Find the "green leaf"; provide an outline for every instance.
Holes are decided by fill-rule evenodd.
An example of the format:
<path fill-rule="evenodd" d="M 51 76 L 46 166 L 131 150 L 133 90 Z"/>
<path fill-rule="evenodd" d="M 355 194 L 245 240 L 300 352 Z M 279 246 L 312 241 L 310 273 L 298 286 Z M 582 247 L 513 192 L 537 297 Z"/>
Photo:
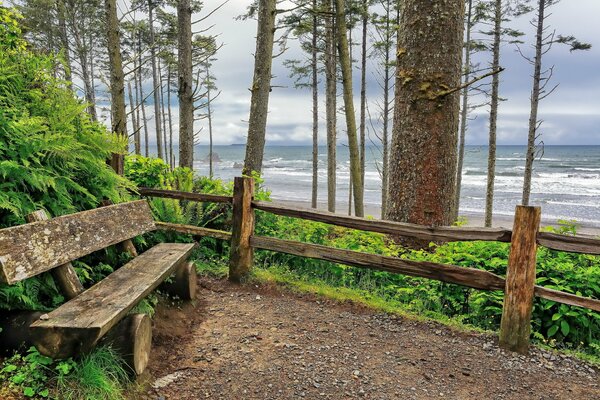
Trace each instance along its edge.
<path fill-rule="evenodd" d="M 35 390 L 33 388 L 29 387 L 25 387 L 23 390 L 23 394 L 27 397 L 34 397 L 36 394 Z"/>
<path fill-rule="evenodd" d="M 547 333 L 547 337 L 549 338 L 555 335 L 557 332 L 559 328 L 559 326 L 558 325 L 554 325 L 548 329 Z"/>
<path fill-rule="evenodd" d="M 566 320 L 562 320 L 560 326 L 561 332 L 565 337 L 568 336 L 568 335 L 570 331 L 570 327 Z"/>

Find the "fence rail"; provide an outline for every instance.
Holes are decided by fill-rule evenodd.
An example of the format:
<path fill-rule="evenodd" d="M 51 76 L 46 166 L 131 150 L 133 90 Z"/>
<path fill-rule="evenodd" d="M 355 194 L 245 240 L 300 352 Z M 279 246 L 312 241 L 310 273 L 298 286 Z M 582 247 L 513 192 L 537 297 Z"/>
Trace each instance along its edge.
<path fill-rule="evenodd" d="M 513 230 L 496 228 L 446 227 L 429 227 L 411 224 L 339 215 L 333 213 L 269 202 L 253 200 L 254 181 L 249 178 L 235 178 L 233 196 L 224 196 L 144 188 L 139 189 L 140 195 L 191 201 L 229 203 L 233 206 L 232 232 L 185 225 L 157 222 L 158 229 L 190 234 L 197 237 L 205 236 L 231 241 L 230 268 L 230 279 L 239 281 L 247 274 L 252 266 L 254 248 L 261 249 L 348 265 L 437 280 L 482 290 L 499 290 L 505 293 L 499 343 L 505 348 L 523 353 L 527 352 L 529 341 L 532 300 L 534 296 L 569 305 L 583 307 L 600 313 L 600 300 L 581 296 L 535 285 L 536 250 L 539 245 L 555 250 L 600 255 L 600 239 L 577 236 L 569 236 L 539 231 L 540 208 L 517 206 Z M 452 265 L 411 260 L 334 248 L 320 245 L 254 235 L 254 209 L 282 216 L 299 218 L 359 230 L 440 242 L 463 241 L 493 241 L 511 243 L 506 279 L 488 271 Z"/>

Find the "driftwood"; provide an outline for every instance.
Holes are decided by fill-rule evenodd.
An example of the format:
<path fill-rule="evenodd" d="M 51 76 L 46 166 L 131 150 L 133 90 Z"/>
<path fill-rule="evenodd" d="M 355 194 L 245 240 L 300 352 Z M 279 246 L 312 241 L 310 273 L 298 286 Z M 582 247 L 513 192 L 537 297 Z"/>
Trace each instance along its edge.
<path fill-rule="evenodd" d="M 46 221 L 41 221 L 0 230 L 0 281 L 11 284 L 34 276 L 101 249 L 155 229 L 154 221 L 146 200 L 119 204 L 59 217 Z"/>
<path fill-rule="evenodd" d="M 170 244 L 162 243 L 143 253 L 77 297 L 41 318 L 31 326 L 33 339 L 40 353 L 55 358 L 64 358 L 88 351 L 95 346 L 100 339 L 142 299 L 152 291 L 186 260 L 196 244 Z"/>

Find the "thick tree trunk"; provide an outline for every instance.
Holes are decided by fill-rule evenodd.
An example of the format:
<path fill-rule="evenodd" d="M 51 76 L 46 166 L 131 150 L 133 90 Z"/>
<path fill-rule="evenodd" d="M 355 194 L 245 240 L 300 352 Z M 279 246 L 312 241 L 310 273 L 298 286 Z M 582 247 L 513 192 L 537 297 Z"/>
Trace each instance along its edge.
<path fill-rule="evenodd" d="M 543 41 L 546 0 L 539 0 L 538 8 L 535 55 L 534 62 L 533 85 L 531 96 L 531 108 L 529 121 L 528 138 L 524 176 L 524 181 L 522 203 L 525 206 L 529 205 L 531 188 L 531 180 L 533 169 L 533 165 L 535 154 L 535 143 L 537 134 L 538 122 L 537 118 L 540 93 L 541 72 L 543 49 Z"/>
<path fill-rule="evenodd" d="M 338 50 L 342 72 L 343 90 L 344 103 L 350 159 L 350 167 L 354 198 L 355 210 L 355 215 L 361 217 L 364 215 L 362 182 L 360 168 L 360 158 L 353 100 L 352 77 L 348 41 L 346 34 L 347 30 L 346 25 L 344 0 L 336 0 L 336 18 L 337 40 Z"/>
<path fill-rule="evenodd" d="M 311 204 L 312 208 L 318 208 L 318 80 L 317 76 L 318 72 L 317 55 L 318 21 L 316 11 L 317 13 L 317 0 L 313 0 L 312 4 L 313 12 L 314 12 L 312 20 L 313 25 L 312 30 L 312 61 L 311 65 L 312 73 L 312 100 L 313 104 L 312 113 L 313 122 L 312 149 L 312 189 Z"/>
<path fill-rule="evenodd" d="M 400 20 L 397 50 L 396 97 L 394 115 L 394 133 L 390 165 L 390 192 L 388 202 L 388 217 L 392 220 L 428 225 L 450 225 L 453 221 L 456 183 L 458 117 L 459 113 L 458 92 L 445 94 L 446 89 L 458 87 L 460 83 L 464 20 L 464 0 L 405 0 Z"/>
<path fill-rule="evenodd" d="M 462 173 L 464 161 L 465 145 L 465 139 L 467 127 L 469 87 L 465 87 L 462 92 L 462 99 L 460 123 L 458 161 L 456 181 L 456 187 L 455 210 L 453 219 L 457 220 L 459 212 L 462 178 Z M 471 67 L 470 63 L 471 51 L 472 0 L 468 1 L 466 30 L 465 47 L 464 74 L 463 83 L 469 82 L 471 75 Z"/>
<path fill-rule="evenodd" d="M 157 70 L 156 51 L 156 43 L 154 25 L 153 26 L 154 20 L 154 5 L 152 0 L 148 0 L 148 19 L 150 38 L 150 50 L 152 74 L 154 108 L 154 112 L 157 152 L 158 158 L 164 158 L 161 128 L 159 86 L 159 82 Z"/>
<path fill-rule="evenodd" d="M 333 13 L 333 0 L 325 0 L 327 5 L 327 11 L 328 15 L 325 21 L 325 39 L 326 43 L 325 48 L 326 94 L 326 115 L 327 137 L 327 171 L 328 193 L 328 211 L 335 212 L 336 206 L 336 191 L 337 187 L 336 180 L 336 173 L 337 163 L 336 159 L 337 115 L 336 105 L 337 85 L 337 61 L 335 41 L 335 27 Z"/>
<path fill-rule="evenodd" d="M 269 97 L 271 89 L 271 74 L 276 12 L 276 0 L 258 0 L 258 18 L 253 80 L 251 90 L 251 100 L 248 133 L 243 173 L 249 176 L 253 171 L 261 174 L 264 151 Z"/>
<path fill-rule="evenodd" d="M 193 97 L 192 50 L 192 34 L 191 19 L 192 13 L 190 0 L 178 0 L 178 4 L 177 8 L 179 32 L 178 37 L 178 57 L 179 85 L 178 89 L 179 103 L 179 166 L 193 169 L 193 151 L 194 133 L 193 128 L 194 118 L 193 114 L 194 110 Z"/>
<path fill-rule="evenodd" d="M 110 77 L 111 107 L 111 119 L 112 131 L 117 134 L 126 138 L 128 137 L 127 133 L 126 122 L 127 117 L 125 105 L 124 80 L 120 47 L 119 30 L 119 24 L 116 6 L 116 0 L 105 0 L 106 23 L 107 39 L 107 47 L 109 59 Z M 124 172 L 124 158 L 123 154 L 112 154 L 111 167 L 121 176 Z"/>
<path fill-rule="evenodd" d="M 492 78 L 492 86 L 490 112 L 489 135 L 488 164 L 486 197 L 485 216 L 485 227 L 491 227 L 492 225 L 494 190 L 496 155 L 496 142 L 497 120 L 499 101 L 499 74 L 494 74 Z M 495 0 L 495 15 L 494 34 L 493 53 L 492 70 L 495 71 L 499 70 L 500 66 L 501 23 L 502 21 L 502 0 Z"/>

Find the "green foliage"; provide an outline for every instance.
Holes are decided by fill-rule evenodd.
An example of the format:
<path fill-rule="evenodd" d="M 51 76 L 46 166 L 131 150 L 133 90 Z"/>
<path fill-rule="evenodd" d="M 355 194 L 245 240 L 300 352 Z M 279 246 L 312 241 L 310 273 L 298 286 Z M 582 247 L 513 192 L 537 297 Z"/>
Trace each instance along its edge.
<path fill-rule="evenodd" d="M 37 209 L 46 209 L 52 217 L 96 207 L 104 198 L 117 202 L 128 198 L 127 189 L 131 187 L 128 181 L 114 173 L 106 163 L 106 159 L 114 152 L 125 152 L 125 142 L 108 132 L 102 124 L 91 121 L 85 110 L 85 105 L 80 103 L 64 82 L 54 77 L 54 70 L 57 60 L 52 57 L 33 53 L 22 38 L 17 13 L 0 6 L 0 228 L 24 223 L 26 215 Z M 46 274 L 12 286 L 0 285 L 0 309 L 35 309 L 44 310 L 54 307 L 64 301 L 51 278 Z M 91 281 L 99 274 L 90 268 L 87 272 Z"/>

